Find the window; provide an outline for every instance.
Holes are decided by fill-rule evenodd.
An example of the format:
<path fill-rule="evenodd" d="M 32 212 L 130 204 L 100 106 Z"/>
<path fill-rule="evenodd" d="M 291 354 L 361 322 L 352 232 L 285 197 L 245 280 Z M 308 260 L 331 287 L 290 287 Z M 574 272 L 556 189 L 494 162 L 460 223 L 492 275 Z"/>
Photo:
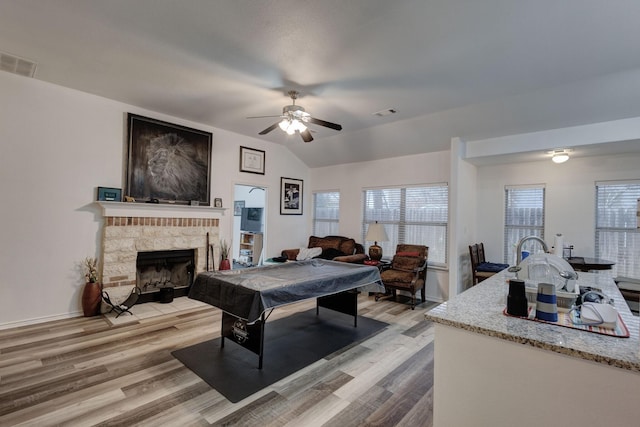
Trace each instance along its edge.
<path fill-rule="evenodd" d="M 640 181 L 631 181 L 627 182 L 596 182 L 596 214 L 595 251 L 596 257 L 614 261 L 613 271 L 614 277 L 636 279 L 640 279 L 640 231 L 636 214 L 640 197 Z"/>
<path fill-rule="evenodd" d="M 313 235 L 322 237 L 330 235 L 337 235 L 339 227 L 339 216 L 340 196 L 340 192 L 316 192 L 313 197 L 314 203 L 313 226 Z"/>
<path fill-rule="evenodd" d="M 396 188 L 374 189 L 364 190 L 364 196 L 362 241 L 364 242 L 368 225 L 377 221 L 385 226 L 385 230 L 390 240 L 386 242 L 377 242 L 382 248 L 385 257 L 391 257 L 395 252 L 397 244 L 415 244 L 429 246 L 429 265 L 447 266 L 448 228 L 448 184 L 437 184 L 437 185 Z"/>
<path fill-rule="evenodd" d="M 504 262 L 510 264 L 515 264 L 515 253 L 516 245 L 520 239 L 526 236 L 534 235 L 544 239 L 544 225 L 545 215 L 544 211 L 545 193 L 545 187 L 542 185 L 535 185 L 531 186 L 509 186 L 505 187 L 505 215 L 504 238 Z M 532 247 L 522 249 L 541 249 L 534 246 L 539 244 L 534 242 L 528 242 L 524 244 Z"/>

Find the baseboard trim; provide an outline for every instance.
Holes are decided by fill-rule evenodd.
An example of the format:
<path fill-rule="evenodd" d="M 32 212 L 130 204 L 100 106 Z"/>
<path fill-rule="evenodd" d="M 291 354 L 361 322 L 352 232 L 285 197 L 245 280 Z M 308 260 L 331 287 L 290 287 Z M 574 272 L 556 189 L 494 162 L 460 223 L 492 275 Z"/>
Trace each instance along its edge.
<path fill-rule="evenodd" d="M 15 328 L 34 325 L 47 322 L 79 317 L 83 316 L 83 311 L 77 311 L 75 312 L 67 313 L 56 315 L 42 317 L 10 322 L 0 324 L 0 330 Z"/>

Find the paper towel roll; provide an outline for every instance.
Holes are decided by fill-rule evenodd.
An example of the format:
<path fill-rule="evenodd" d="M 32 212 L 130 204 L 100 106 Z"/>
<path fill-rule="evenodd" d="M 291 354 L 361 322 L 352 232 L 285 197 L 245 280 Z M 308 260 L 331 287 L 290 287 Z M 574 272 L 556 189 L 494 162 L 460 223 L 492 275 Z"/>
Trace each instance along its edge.
<path fill-rule="evenodd" d="M 559 233 L 555 235 L 554 242 L 554 255 L 561 257 L 563 256 L 564 240 L 562 234 Z"/>

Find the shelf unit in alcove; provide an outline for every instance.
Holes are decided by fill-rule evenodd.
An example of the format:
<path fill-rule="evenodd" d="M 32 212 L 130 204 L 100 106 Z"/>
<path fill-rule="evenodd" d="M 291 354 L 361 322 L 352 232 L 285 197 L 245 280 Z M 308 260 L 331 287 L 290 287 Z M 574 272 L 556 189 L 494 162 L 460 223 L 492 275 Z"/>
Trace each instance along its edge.
<path fill-rule="evenodd" d="M 263 235 L 260 233 L 241 231 L 240 236 L 240 244 L 239 248 L 242 261 L 241 263 L 245 263 L 244 260 L 246 256 L 246 264 L 250 266 L 258 263 L 263 247 Z"/>

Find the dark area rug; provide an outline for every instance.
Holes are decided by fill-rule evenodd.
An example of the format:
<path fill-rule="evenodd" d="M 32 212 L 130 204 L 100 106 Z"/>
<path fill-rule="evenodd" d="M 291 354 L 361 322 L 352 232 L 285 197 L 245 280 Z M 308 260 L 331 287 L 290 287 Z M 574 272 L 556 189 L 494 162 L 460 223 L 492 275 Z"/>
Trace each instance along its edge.
<path fill-rule="evenodd" d="M 172 352 L 175 357 L 230 401 L 235 403 L 253 394 L 285 377 L 341 349 L 362 341 L 385 328 L 388 324 L 364 317 L 358 316 L 358 327 L 353 326 L 353 317 L 331 310 L 321 309 L 318 317 L 314 309 L 266 323 L 265 330 L 263 369 L 258 370 L 258 356 L 230 340 L 225 340 L 225 348 L 220 347 L 220 338 L 214 339 Z"/>

